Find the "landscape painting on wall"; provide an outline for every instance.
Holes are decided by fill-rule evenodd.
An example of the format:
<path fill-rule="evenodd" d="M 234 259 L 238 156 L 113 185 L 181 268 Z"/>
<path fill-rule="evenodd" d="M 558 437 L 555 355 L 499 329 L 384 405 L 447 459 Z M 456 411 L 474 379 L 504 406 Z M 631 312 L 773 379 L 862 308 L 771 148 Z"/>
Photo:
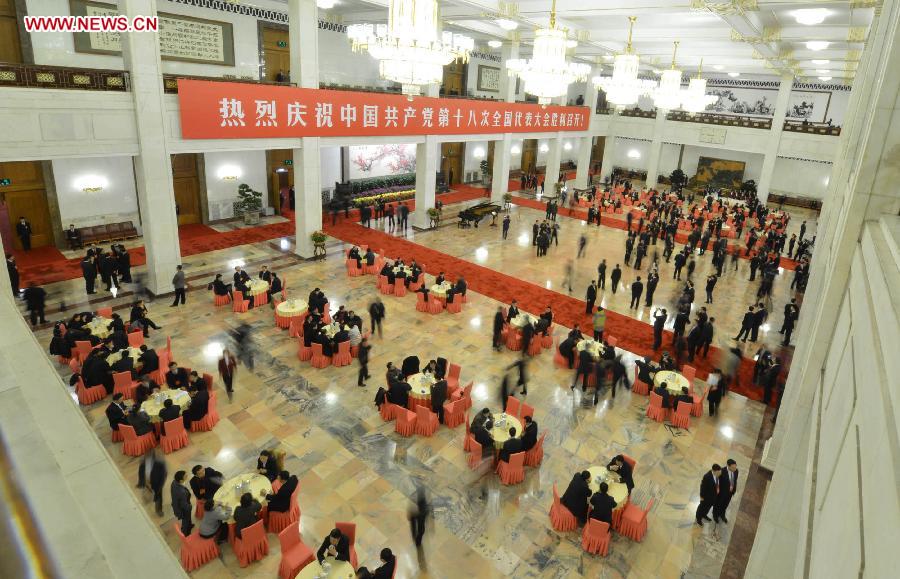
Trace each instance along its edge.
<path fill-rule="evenodd" d="M 396 144 L 392 145 L 349 146 L 349 173 L 350 179 L 356 179 L 413 173 L 416 169 L 416 144 Z"/>
<path fill-rule="evenodd" d="M 793 91 L 790 96 L 786 113 L 786 117 L 790 119 L 805 120 L 809 122 L 823 123 L 826 122 L 826 117 L 829 107 L 831 97 L 831 93 L 826 91 Z"/>
<path fill-rule="evenodd" d="M 707 107 L 706 111 L 713 113 L 771 117 L 774 113 L 775 100 L 778 92 L 766 89 L 755 89 L 731 87 L 710 87 L 706 93 L 719 97 L 717 101 Z"/>
<path fill-rule="evenodd" d="M 699 188 L 708 186 L 714 189 L 722 188 L 727 189 L 736 189 L 740 187 L 743 182 L 743 178 L 745 170 L 745 162 L 705 157 L 701 156 L 698 161 L 697 172 L 694 180 Z"/>

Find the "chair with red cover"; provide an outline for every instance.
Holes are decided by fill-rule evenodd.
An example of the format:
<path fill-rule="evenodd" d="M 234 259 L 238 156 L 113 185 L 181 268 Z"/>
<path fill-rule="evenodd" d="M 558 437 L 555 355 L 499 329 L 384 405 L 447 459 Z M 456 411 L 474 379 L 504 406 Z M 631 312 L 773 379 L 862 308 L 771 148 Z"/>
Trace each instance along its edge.
<path fill-rule="evenodd" d="M 142 331 L 138 330 L 128 333 L 127 335 L 129 347 L 138 348 L 144 344 L 144 337 Z"/>
<path fill-rule="evenodd" d="M 289 318 L 289 322 L 288 326 L 290 338 L 302 338 L 303 318 L 299 316 L 294 316 Z"/>
<path fill-rule="evenodd" d="M 103 308 L 97 308 L 96 315 L 100 317 L 106 318 L 108 319 L 112 317 L 113 311 L 112 307 L 107 307 Z"/>
<path fill-rule="evenodd" d="M 331 357 L 323 355 L 323 351 L 322 344 L 316 343 L 312 343 L 312 352 L 311 365 L 316 368 L 325 368 L 331 365 Z"/>
<path fill-rule="evenodd" d="M 332 356 L 332 364 L 336 367 L 340 367 L 352 364 L 352 357 L 350 351 L 350 341 L 345 341 L 338 343 L 338 351 Z"/>
<path fill-rule="evenodd" d="M 121 393 L 125 399 L 133 399 L 138 384 L 132 380 L 131 372 L 127 371 L 122 372 L 117 372 L 113 374 L 114 386 L 113 394 Z"/>
<path fill-rule="evenodd" d="M 631 467 L 632 476 L 635 472 L 636 468 L 636 460 L 628 455 L 624 454 L 621 455 L 625 463 L 626 463 Z"/>
<path fill-rule="evenodd" d="M 284 529 L 295 523 L 299 524 L 301 511 L 300 510 L 298 500 L 299 484 L 293 492 L 290 498 L 290 507 L 288 511 L 282 512 L 272 511 L 268 513 L 268 532 L 279 534 Z"/>
<path fill-rule="evenodd" d="M 383 420 L 388 421 L 394 420 L 396 417 L 397 409 L 396 405 L 385 400 L 385 402 L 380 406 L 379 411 Z"/>
<path fill-rule="evenodd" d="M 654 502 L 654 498 L 651 498 L 644 509 L 630 502 L 625 506 L 619 527 L 619 533 L 635 541 L 641 542 L 647 530 L 647 514 L 652 507 Z"/>
<path fill-rule="evenodd" d="M 357 261 L 354 259 L 346 259 L 345 262 L 348 276 L 353 277 L 362 276 L 365 270 L 357 266 Z"/>
<path fill-rule="evenodd" d="M 548 328 L 548 331 L 546 335 L 541 335 L 540 338 L 541 345 L 544 349 L 548 349 L 552 348 L 554 344 L 553 333 L 552 328 Z"/>
<path fill-rule="evenodd" d="M 691 415 L 697 417 L 701 417 L 703 413 L 703 404 L 707 397 L 709 391 L 708 387 L 701 395 L 693 394 L 693 402 L 692 406 Z"/>
<path fill-rule="evenodd" d="M 294 579 L 302 569 L 315 560 L 315 555 L 313 550 L 308 546 L 303 543 L 299 527 L 299 521 L 289 525 L 278 533 L 279 540 L 281 547 L 281 561 L 279 567 L 279 579 Z"/>
<path fill-rule="evenodd" d="M 506 414 L 514 416 L 518 418 L 519 416 L 521 402 L 515 397 L 510 395 L 507 398 L 505 409 Z"/>
<path fill-rule="evenodd" d="M 463 447 L 465 452 L 469 452 L 471 450 L 470 446 L 471 442 L 471 438 L 470 436 L 471 432 L 470 427 L 470 422 L 469 417 L 467 412 L 465 415 L 465 434 Z"/>
<path fill-rule="evenodd" d="M 462 312 L 462 303 L 460 299 L 454 299 L 454 301 L 447 303 L 447 309 L 448 313 L 454 314 Z"/>
<path fill-rule="evenodd" d="M 233 291 L 234 299 L 232 306 L 233 313 L 244 313 L 249 311 L 249 300 L 244 299 L 243 292 L 239 291 Z"/>
<path fill-rule="evenodd" d="M 565 369 L 569 369 L 568 361 L 559 351 L 559 337 L 557 337 L 555 341 L 554 348 L 554 356 L 553 361 L 556 366 Z"/>
<path fill-rule="evenodd" d="M 650 386 L 646 383 L 642 381 L 635 375 L 632 391 L 633 393 L 642 395 L 646 395 L 650 394 Z"/>
<path fill-rule="evenodd" d="M 187 446 L 189 443 L 188 435 L 182 417 L 179 417 L 174 419 L 164 422 L 160 441 L 163 451 L 167 454 Z"/>
<path fill-rule="evenodd" d="M 537 356 L 542 352 L 543 348 L 541 338 L 540 340 L 538 336 L 534 336 L 529 344 L 527 353 L 531 356 Z"/>
<path fill-rule="evenodd" d="M 214 538 L 205 539 L 199 536 L 199 530 L 186 537 L 182 534 L 180 522 L 175 522 L 174 527 L 181 543 L 180 555 L 181 563 L 186 572 L 190 572 L 219 557 L 219 550 Z"/>
<path fill-rule="evenodd" d="M 407 293 L 407 289 L 405 285 L 405 278 L 399 278 L 395 280 L 394 286 L 393 293 L 396 297 L 405 297 L 406 293 Z"/>
<path fill-rule="evenodd" d="M 133 427 L 126 424 L 119 424 L 119 430 L 123 436 L 123 454 L 134 457 L 142 456 L 149 450 L 157 446 L 157 441 L 152 431 L 138 437 Z"/>
<path fill-rule="evenodd" d="M 583 530 L 582 537 L 582 548 L 586 551 L 593 554 L 607 555 L 611 536 L 608 523 L 591 518 L 589 518 Z"/>
<path fill-rule="evenodd" d="M 220 419 L 217 409 L 217 395 L 215 391 L 212 391 L 209 396 L 208 411 L 206 415 L 201 419 L 196 421 L 192 421 L 190 428 L 191 432 L 206 431 L 211 431 Z"/>
<path fill-rule="evenodd" d="M 353 568 L 354 569 L 358 568 L 358 561 L 355 546 L 356 523 L 347 522 L 335 522 L 335 527 L 348 538 L 350 555 L 350 563 Z"/>
<path fill-rule="evenodd" d="M 217 307 L 225 306 L 231 303 L 231 296 L 227 294 L 223 295 L 218 295 L 214 294 L 214 306 Z"/>
<path fill-rule="evenodd" d="M 521 410 L 519 416 L 520 420 L 524 420 L 526 416 L 534 416 L 535 409 L 530 405 L 522 401 L 521 406 Z"/>
<path fill-rule="evenodd" d="M 425 295 L 421 292 L 417 292 L 416 295 L 417 297 L 416 310 L 424 313 L 428 313 L 428 305 L 425 299 Z"/>
<path fill-rule="evenodd" d="M 507 337 L 506 344 L 508 349 L 515 351 L 521 351 L 522 347 L 522 336 L 521 332 L 514 328 L 510 327 Z"/>
<path fill-rule="evenodd" d="M 673 425 L 679 428 L 689 429 L 690 425 L 690 413 L 693 405 L 685 402 L 678 402 L 676 410 L 672 414 L 671 420 Z"/>
<path fill-rule="evenodd" d="M 404 408 L 396 406 L 396 414 L 395 431 L 402 436 L 411 436 L 415 434 L 417 417 L 416 413 Z"/>
<path fill-rule="evenodd" d="M 683 365 L 681 371 L 682 375 L 686 378 L 690 385 L 690 389 L 693 390 L 693 382 L 696 375 L 696 368 L 692 366 L 688 365 Z"/>
<path fill-rule="evenodd" d="M 76 383 L 75 388 L 78 400 L 80 405 L 90 405 L 101 400 L 106 397 L 106 388 L 102 385 L 86 387 L 81 377 L 79 377 Z"/>
<path fill-rule="evenodd" d="M 438 428 L 439 422 L 437 414 L 431 411 L 430 408 L 420 405 L 416 405 L 415 409 L 416 417 L 416 426 L 415 430 L 417 434 L 424 436 L 432 436 Z"/>
<path fill-rule="evenodd" d="M 555 530 L 565 532 L 574 530 L 578 527 L 578 522 L 575 516 L 561 503 L 557 485 L 554 481 L 553 486 L 553 502 L 549 513 L 551 524 Z"/>
<path fill-rule="evenodd" d="M 444 404 L 444 425 L 450 428 L 453 428 L 463 423 L 465 419 L 465 402 L 461 399 L 457 399 L 459 400 L 446 402 Z"/>
<path fill-rule="evenodd" d="M 267 555 L 269 550 L 268 541 L 263 520 L 258 520 L 257 522 L 241 530 L 241 538 L 235 538 L 233 549 L 241 568 L 246 567 L 251 563 L 262 559 Z"/>
<path fill-rule="evenodd" d="M 525 452 L 520 452 L 510 455 L 509 462 L 503 461 L 499 461 L 496 469 L 502 484 L 507 485 L 517 484 L 524 481 L 524 466 Z"/>
<path fill-rule="evenodd" d="M 536 467 L 541 464 L 543 457 L 543 442 L 546 434 L 544 431 L 540 436 L 534 447 L 533 447 L 525 453 L 525 466 Z"/>
<path fill-rule="evenodd" d="M 312 347 L 307 347 L 305 346 L 303 338 L 299 339 L 298 354 L 298 359 L 301 361 L 308 361 L 312 359 L 313 355 L 313 351 Z"/>
<path fill-rule="evenodd" d="M 88 341 L 75 341 L 75 348 L 73 353 L 75 354 L 75 359 L 82 363 L 86 360 L 92 349 L 92 344 Z"/>
<path fill-rule="evenodd" d="M 442 301 L 438 298 L 434 296 L 430 295 L 428 305 L 428 313 L 433 314 L 440 314 L 443 310 L 444 306 Z"/>
<path fill-rule="evenodd" d="M 383 295 L 393 295 L 394 291 L 394 286 L 389 283 L 387 276 L 379 276 L 380 282 L 381 280 L 381 285 L 380 290 Z"/>
<path fill-rule="evenodd" d="M 459 387 L 459 379 L 461 372 L 461 366 L 457 364 L 450 363 L 448 367 L 448 371 L 446 379 L 448 385 L 448 389 L 457 388 Z"/>
<path fill-rule="evenodd" d="M 650 401 L 646 411 L 646 416 L 657 422 L 665 422 L 668 412 L 663 406 L 663 401 L 662 396 L 651 391 L 650 396 Z"/>
<path fill-rule="evenodd" d="M 479 443 L 470 435 L 468 438 L 468 442 L 470 454 L 467 461 L 470 468 L 473 470 L 477 469 L 480 465 L 483 459 L 482 449 L 482 445 Z"/>

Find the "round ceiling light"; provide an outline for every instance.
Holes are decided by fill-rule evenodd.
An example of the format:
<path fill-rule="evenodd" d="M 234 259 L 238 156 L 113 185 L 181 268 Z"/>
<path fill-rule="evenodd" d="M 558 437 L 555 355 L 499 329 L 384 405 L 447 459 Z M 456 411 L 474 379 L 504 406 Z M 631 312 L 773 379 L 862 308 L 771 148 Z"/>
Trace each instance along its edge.
<path fill-rule="evenodd" d="M 814 59 L 810 62 L 815 65 L 825 65 L 830 63 L 830 60 L 826 59 Z"/>
<path fill-rule="evenodd" d="M 487 43 L 489 47 L 496 49 L 496 48 L 500 48 L 502 46 L 502 42 L 498 40 L 491 40 Z"/>
<path fill-rule="evenodd" d="M 794 11 L 793 15 L 795 19 L 799 24 L 808 25 L 814 25 L 822 23 L 829 14 L 828 10 L 820 8 L 816 9 L 802 9 Z"/>
<path fill-rule="evenodd" d="M 316 4 L 318 8 L 325 9 L 329 9 L 333 8 L 336 4 L 336 0 L 317 0 Z"/>
<path fill-rule="evenodd" d="M 712 67 L 716 70 L 723 70 L 724 68 L 724 66 L 722 65 L 715 65 Z"/>
<path fill-rule="evenodd" d="M 642 156 L 641 155 L 639 151 L 635 149 L 630 149 L 627 154 L 628 158 L 633 159 L 638 159 Z"/>
<path fill-rule="evenodd" d="M 566 41 L 566 47 L 569 48 L 574 48 L 578 46 L 578 41 L 573 39 Z"/>
<path fill-rule="evenodd" d="M 830 70 L 822 69 L 817 69 L 816 71 L 817 73 L 825 75 L 830 74 Z"/>
<path fill-rule="evenodd" d="M 738 72 L 729 72 L 728 75 L 729 77 L 736 78 L 740 76 L 740 73 Z"/>
<path fill-rule="evenodd" d="M 495 21 L 498 26 L 505 30 L 509 31 L 514 30 L 518 28 L 518 23 L 514 21 L 507 19 L 503 18 L 499 18 L 495 20 Z"/>
<path fill-rule="evenodd" d="M 827 41 L 807 41 L 805 44 L 806 48 L 813 51 L 818 51 L 825 50 L 831 44 Z"/>
<path fill-rule="evenodd" d="M 833 80 L 831 76 L 821 76 L 817 78 L 821 81 L 826 82 Z"/>

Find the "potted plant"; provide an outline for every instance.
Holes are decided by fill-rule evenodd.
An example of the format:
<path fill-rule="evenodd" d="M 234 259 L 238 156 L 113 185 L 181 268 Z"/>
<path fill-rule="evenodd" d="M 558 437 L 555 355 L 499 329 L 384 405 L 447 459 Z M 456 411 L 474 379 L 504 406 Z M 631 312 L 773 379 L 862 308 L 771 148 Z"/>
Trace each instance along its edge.
<path fill-rule="evenodd" d="M 431 226 L 432 228 L 436 227 L 440 217 L 440 211 L 436 208 L 432 207 L 427 210 L 427 214 L 431 222 Z"/>
<path fill-rule="evenodd" d="M 248 225 L 257 224 L 259 220 L 260 213 L 262 209 L 262 193 L 254 190 L 245 183 L 239 184 L 238 193 L 239 199 L 235 206 L 239 214 L 243 216 L 244 223 Z"/>
<path fill-rule="evenodd" d="M 683 187 L 687 182 L 687 177 L 685 173 L 680 169 L 676 169 L 672 171 L 669 177 L 673 189 L 679 189 Z"/>
<path fill-rule="evenodd" d="M 310 238 L 313 243 L 314 247 L 314 256 L 325 255 L 325 243 L 328 237 L 324 231 L 320 230 L 316 230 L 310 234 Z"/>
<path fill-rule="evenodd" d="M 512 200 L 513 197 L 511 193 L 508 192 L 503 194 L 502 198 L 504 203 L 504 209 L 508 212 L 509 212 Z"/>
<path fill-rule="evenodd" d="M 482 182 L 486 189 L 491 186 L 491 169 L 487 160 L 485 159 L 480 162 L 480 168 L 482 175 Z"/>

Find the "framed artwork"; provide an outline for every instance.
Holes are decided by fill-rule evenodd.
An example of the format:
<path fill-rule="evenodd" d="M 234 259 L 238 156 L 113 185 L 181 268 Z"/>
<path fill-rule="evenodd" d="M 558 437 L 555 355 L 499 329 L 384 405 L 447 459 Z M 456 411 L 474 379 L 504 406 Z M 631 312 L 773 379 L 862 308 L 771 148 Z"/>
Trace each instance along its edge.
<path fill-rule="evenodd" d="M 819 123 L 825 123 L 830 103 L 831 93 L 827 91 L 792 91 L 789 98 L 786 114 L 786 118 Z"/>
<path fill-rule="evenodd" d="M 235 66 L 233 28 L 231 23 L 160 12 L 158 34 L 161 59 L 227 66 Z M 73 33 L 76 52 L 112 55 L 120 55 L 122 51 L 120 34 L 116 32 L 80 32 Z M 116 5 L 86 0 L 70 0 L 70 14 L 74 16 L 115 16 L 119 13 Z"/>
<path fill-rule="evenodd" d="M 699 185 L 708 185 L 715 188 L 735 189 L 740 187 L 743 182 L 743 178 L 745 170 L 745 163 L 740 161 L 728 160 L 700 156 L 698 162 L 696 180 Z"/>
<path fill-rule="evenodd" d="M 477 74 L 477 90 L 489 92 L 500 92 L 500 81 L 501 69 L 498 67 L 483 65 L 479 64 Z"/>

